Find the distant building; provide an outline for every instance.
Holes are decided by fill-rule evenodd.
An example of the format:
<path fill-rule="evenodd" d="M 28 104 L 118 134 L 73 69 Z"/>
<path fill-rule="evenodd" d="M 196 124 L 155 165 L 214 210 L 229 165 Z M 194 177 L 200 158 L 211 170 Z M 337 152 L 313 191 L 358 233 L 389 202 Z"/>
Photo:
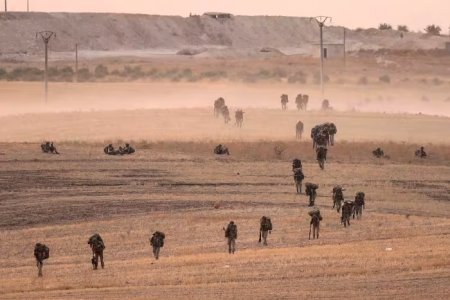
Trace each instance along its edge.
<path fill-rule="evenodd" d="M 344 44 L 334 43 L 336 44 L 330 43 L 324 43 L 323 47 L 324 57 L 325 59 L 330 58 L 341 58 L 345 56 L 345 49 Z M 319 50 L 316 55 L 320 57 L 320 44 L 315 44 L 313 45 L 318 46 Z"/>
<path fill-rule="evenodd" d="M 206 16 L 208 16 L 215 19 L 231 19 L 233 15 L 229 13 L 211 12 L 207 12 L 203 14 Z"/>
<path fill-rule="evenodd" d="M 450 54 L 450 42 L 446 42 L 445 47 L 446 51 Z"/>

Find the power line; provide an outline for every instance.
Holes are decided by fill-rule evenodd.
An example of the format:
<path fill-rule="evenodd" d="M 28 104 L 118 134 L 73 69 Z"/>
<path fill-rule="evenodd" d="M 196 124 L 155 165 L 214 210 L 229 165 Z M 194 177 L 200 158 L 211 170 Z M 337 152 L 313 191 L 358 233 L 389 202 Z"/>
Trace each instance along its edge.
<path fill-rule="evenodd" d="M 315 20 L 319 26 L 320 32 L 320 51 L 321 63 L 320 80 L 321 84 L 322 96 L 324 96 L 324 84 L 323 80 L 324 74 L 324 67 L 323 69 L 324 63 L 324 58 L 323 39 L 323 28 L 325 24 L 328 20 L 331 22 L 332 18 L 327 16 L 316 16 L 318 17 L 310 18 L 310 21 Z"/>
<path fill-rule="evenodd" d="M 48 44 L 51 38 L 54 37 L 56 38 L 56 33 L 51 31 L 43 31 L 36 33 L 36 39 L 39 35 L 41 37 L 44 43 L 45 47 L 45 71 L 44 75 L 45 87 L 45 100 L 47 103 L 48 93 Z"/>

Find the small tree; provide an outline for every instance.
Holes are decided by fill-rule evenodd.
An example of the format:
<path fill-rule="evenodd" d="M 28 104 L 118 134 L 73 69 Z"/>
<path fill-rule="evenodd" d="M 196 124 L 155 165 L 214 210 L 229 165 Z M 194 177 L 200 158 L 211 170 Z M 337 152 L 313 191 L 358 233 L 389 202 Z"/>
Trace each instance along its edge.
<path fill-rule="evenodd" d="M 440 35 L 441 29 L 440 27 L 435 25 L 436 24 L 430 24 L 432 25 L 428 25 L 425 29 L 425 30 L 427 34 L 436 35 Z"/>
<path fill-rule="evenodd" d="M 109 73 L 108 69 L 107 67 L 100 64 L 95 69 L 94 73 L 96 78 L 102 78 L 106 77 Z"/>
<path fill-rule="evenodd" d="M 409 30 L 407 26 L 405 25 L 398 25 L 397 28 L 398 31 L 405 32 L 409 32 Z"/>
<path fill-rule="evenodd" d="M 391 30 L 392 28 L 393 27 L 389 24 L 385 23 L 380 23 L 378 29 L 381 30 Z"/>

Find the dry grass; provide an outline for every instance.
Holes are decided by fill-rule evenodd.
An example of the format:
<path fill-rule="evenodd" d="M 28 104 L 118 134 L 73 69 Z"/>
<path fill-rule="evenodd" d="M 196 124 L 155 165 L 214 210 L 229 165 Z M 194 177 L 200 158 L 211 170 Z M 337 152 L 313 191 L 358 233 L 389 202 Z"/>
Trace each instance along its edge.
<path fill-rule="evenodd" d="M 62 143 L 63 156 L 51 156 L 39 153 L 37 144 L 2 144 L 0 183 L 2 187 L 0 194 L 0 243 L 2 271 L 0 275 L 0 299 L 44 298 L 177 299 L 245 298 L 254 299 L 263 297 L 288 299 L 311 298 L 355 298 L 374 299 L 411 298 L 442 298 L 449 293 L 450 261 L 448 256 L 450 227 L 448 146 L 441 146 L 435 160 L 412 160 L 410 164 L 396 155 L 382 163 L 368 159 L 358 164 L 359 156 L 374 145 L 368 143 L 335 145 L 325 171 L 321 171 L 310 157 L 310 144 L 300 144 L 301 154 L 305 149 L 304 169 L 307 180 L 319 183 L 317 202 L 324 216 L 320 240 L 308 241 L 309 220 L 306 195 L 295 195 L 289 156 L 280 161 L 269 156 L 272 142 L 232 143 L 232 157 L 218 158 L 209 153 L 210 143 L 163 143 L 139 144 L 137 155 L 125 157 L 103 156 L 101 144 Z M 361 221 L 353 221 L 350 228 L 344 229 L 339 223 L 339 216 L 331 207 L 331 190 L 334 184 L 344 184 L 347 199 L 362 189 L 367 195 L 367 206 Z M 106 243 L 106 270 L 91 271 L 87 239 L 93 232 L 100 232 Z M 45 242 L 51 249 L 51 257 L 44 267 L 44 278 L 38 278 L 32 255 L 33 244 L 37 241 Z M 238 251 L 233 257 L 227 254 L 222 229 L 231 218 L 239 225 Z M 168 236 L 160 261 L 152 260 L 148 237 L 153 230 L 163 230 Z M 275 225 L 265 249 L 257 243 L 258 221 L 261 215 L 270 215 Z M 396 153 L 416 146 L 392 143 L 385 145 Z M 343 154 L 352 148 L 356 149 L 352 155 Z"/>

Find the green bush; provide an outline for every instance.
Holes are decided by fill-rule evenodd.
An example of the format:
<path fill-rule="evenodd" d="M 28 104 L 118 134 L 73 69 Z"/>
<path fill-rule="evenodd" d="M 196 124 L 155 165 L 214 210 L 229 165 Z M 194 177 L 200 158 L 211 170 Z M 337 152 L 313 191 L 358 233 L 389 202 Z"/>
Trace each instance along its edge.
<path fill-rule="evenodd" d="M 397 28 L 398 31 L 405 32 L 409 32 L 409 30 L 407 26 L 405 25 L 398 25 Z"/>
<path fill-rule="evenodd" d="M 89 81 L 94 77 L 88 68 L 82 68 L 78 70 L 78 81 L 81 82 L 85 82 Z"/>
<path fill-rule="evenodd" d="M 0 80 L 5 79 L 7 75 L 7 71 L 5 69 L 1 68 L 0 69 Z"/>
<path fill-rule="evenodd" d="M 388 75 L 384 75 L 379 77 L 379 81 L 383 83 L 390 83 L 391 81 L 390 75 L 389 77 Z"/>
<path fill-rule="evenodd" d="M 94 74 L 96 78 L 103 78 L 109 75 L 109 72 L 107 67 L 101 64 L 97 66 L 94 71 Z"/>
<path fill-rule="evenodd" d="M 307 82 L 307 78 L 306 74 L 301 71 L 298 71 L 288 77 L 288 83 L 300 83 L 304 84 Z M 320 77 L 319 80 L 320 82 Z"/>
<path fill-rule="evenodd" d="M 380 23 L 378 29 L 381 30 L 391 30 L 392 28 L 393 27 L 389 24 L 385 23 Z"/>
<path fill-rule="evenodd" d="M 440 33 L 442 29 L 440 27 L 433 24 L 429 25 L 425 28 L 426 33 L 432 35 L 440 35 Z"/>
<path fill-rule="evenodd" d="M 368 78 L 364 76 L 362 78 L 361 76 L 358 80 L 358 84 L 363 85 L 367 85 L 368 83 Z"/>
<path fill-rule="evenodd" d="M 37 68 L 32 68 L 28 67 L 24 68 L 18 67 L 20 68 L 16 68 L 11 71 L 6 75 L 6 79 L 9 81 L 42 81 L 44 78 L 44 71 Z"/>

